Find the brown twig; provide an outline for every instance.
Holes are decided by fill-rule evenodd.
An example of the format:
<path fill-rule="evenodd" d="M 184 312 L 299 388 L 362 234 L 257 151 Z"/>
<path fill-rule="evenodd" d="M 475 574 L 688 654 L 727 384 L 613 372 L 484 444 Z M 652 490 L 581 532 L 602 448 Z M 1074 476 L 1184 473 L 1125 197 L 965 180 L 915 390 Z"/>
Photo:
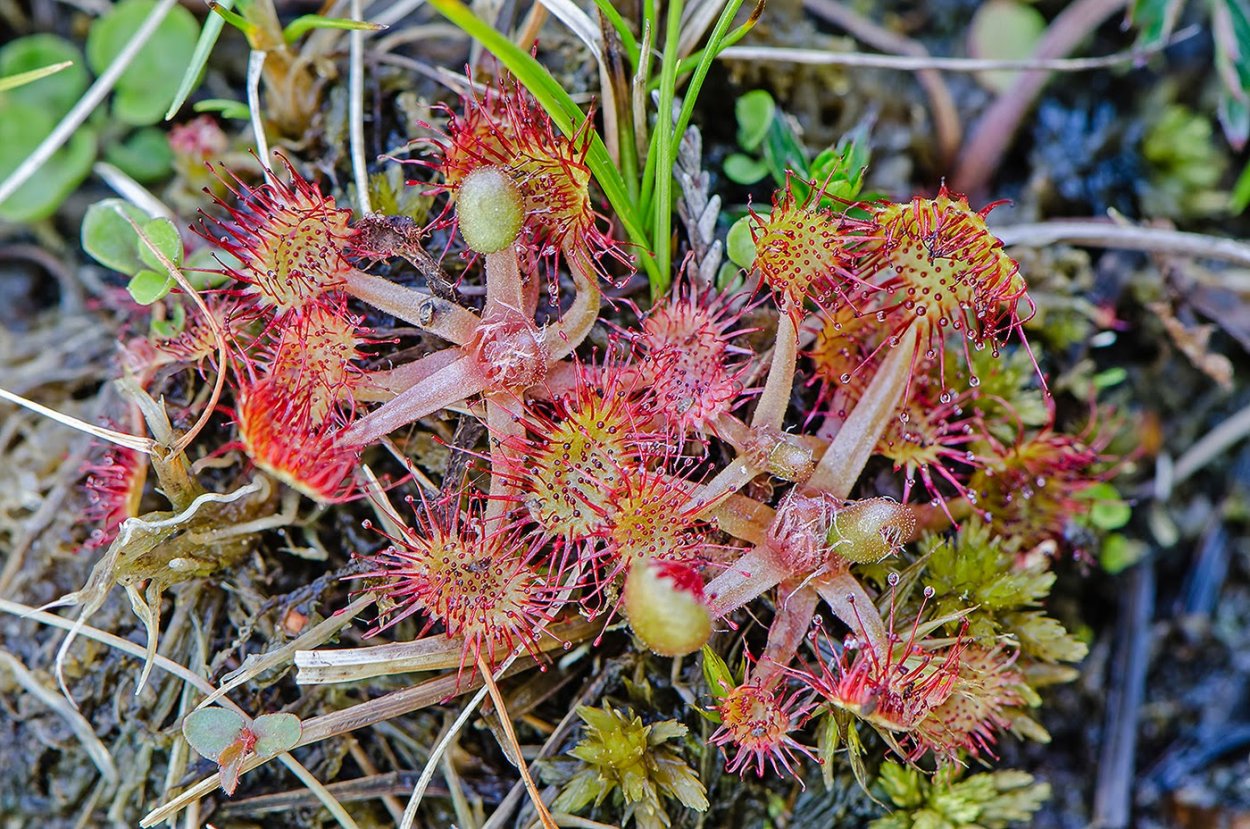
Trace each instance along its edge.
<path fill-rule="evenodd" d="M 1022 245 L 1039 248 L 1059 243 L 1172 254 L 1221 260 L 1250 266 L 1250 245 L 1233 239 L 1152 227 L 1126 226 L 1095 218 L 1071 220 L 1060 220 L 995 228 L 993 232 L 1005 246 Z"/>
<path fill-rule="evenodd" d="M 929 59 L 929 51 L 918 42 L 886 29 L 835 0 L 804 0 L 803 6 L 818 17 L 845 30 L 859 41 L 887 53 Z M 940 160 L 944 167 L 953 160 L 962 139 L 962 125 L 952 96 L 941 73 L 934 69 L 918 69 L 917 80 L 925 91 L 929 99 Z"/>
<path fill-rule="evenodd" d="M 557 829 L 557 825 L 552 818 L 529 771 L 528 764 L 523 755 L 502 695 L 493 677 L 489 666 L 479 654 L 478 666 L 489 694 L 496 709 L 504 732 L 507 751 L 520 773 L 536 812 L 545 829 Z"/>
<path fill-rule="evenodd" d="M 1008 89 L 1004 90 L 982 116 L 962 150 L 952 180 L 953 187 L 965 193 L 976 194 L 984 189 L 1001 162 L 1023 118 L 1051 76 L 1046 72 L 1021 72 Z M 1033 57 L 1041 59 L 1065 57 L 1099 26 L 1126 5 L 1125 0 L 1077 0 L 1068 6 L 1053 20 L 1035 49 Z"/>

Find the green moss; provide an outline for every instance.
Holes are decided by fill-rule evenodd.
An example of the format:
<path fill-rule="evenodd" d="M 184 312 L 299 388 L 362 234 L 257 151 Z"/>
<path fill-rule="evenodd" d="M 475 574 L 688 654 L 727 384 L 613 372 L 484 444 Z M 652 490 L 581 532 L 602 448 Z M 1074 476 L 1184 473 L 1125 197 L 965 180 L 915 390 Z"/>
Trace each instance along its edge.
<path fill-rule="evenodd" d="M 673 799 L 692 809 L 703 812 L 709 807 L 705 789 L 693 770 L 688 766 L 677 748 L 665 743 L 686 737 L 687 727 L 672 719 L 645 725 L 640 718 L 604 703 L 603 709 L 581 706 L 576 711 L 585 723 L 585 736 L 569 754 L 581 761 L 582 766 L 565 784 L 553 805 L 555 811 L 578 812 L 592 804 L 598 806 L 610 797 L 624 804 L 622 826 L 632 820 L 639 829 L 666 829 L 673 824 L 663 801 Z"/>
<path fill-rule="evenodd" d="M 920 550 L 926 556 L 923 582 L 934 589 L 935 615 L 940 616 L 967 610 L 968 635 L 989 647 L 1001 635 L 1008 635 L 1016 641 L 1023 656 L 1043 662 L 1080 661 L 1088 649 L 1057 621 L 1038 609 L 1054 585 L 1055 575 L 1049 570 L 1049 559 L 1041 554 L 1022 556 L 992 533 L 991 528 L 975 518 L 965 522 L 952 541 L 941 535 L 928 535 L 920 542 Z"/>
<path fill-rule="evenodd" d="M 929 778 L 918 770 L 887 761 L 881 768 L 877 787 L 897 810 L 870 823 L 870 829 L 1005 829 L 1010 825 L 1028 823 L 1036 810 L 1051 796 L 1049 784 L 1036 782 L 1028 773 L 1011 770 L 962 776 L 963 768 L 950 767 Z"/>

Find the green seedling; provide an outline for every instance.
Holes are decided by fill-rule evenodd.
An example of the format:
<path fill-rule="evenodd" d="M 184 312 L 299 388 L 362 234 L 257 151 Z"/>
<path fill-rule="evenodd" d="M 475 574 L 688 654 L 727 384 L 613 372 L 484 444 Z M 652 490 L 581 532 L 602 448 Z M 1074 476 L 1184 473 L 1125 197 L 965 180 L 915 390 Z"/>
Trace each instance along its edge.
<path fill-rule="evenodd" d="M 194 711 L 185 718 L 182 728 L 183 734 L 189 744 L 200 754 L 218 764 L 220 781 L 223 790 L 228 796 L 234 793 L 244 763 L 252 756 L 264 759 L 286 752 L 299 742 L 302 729 L 300 720 L 292 714 L 280 713 L 259 716 L 248 725 L 240 714 L 224 708 L 207 708 Z"/>
<path fill-rule="evenodd" d="M 169 219 L 152 217 L 121 199 L 108 199 L 90 206 L 82 225 L 82 243 L 85 250 L 100 263 L 114 270 L 131 276 L 128 289 L 133 299 L 143 305 L 150 305 L 164 298 L 173 286 L 173 281 L 135 233 L 126 217 L 133 219 L 175 265 L 182 266 L 184 254 L 182 240 L 175 225 Z"/>

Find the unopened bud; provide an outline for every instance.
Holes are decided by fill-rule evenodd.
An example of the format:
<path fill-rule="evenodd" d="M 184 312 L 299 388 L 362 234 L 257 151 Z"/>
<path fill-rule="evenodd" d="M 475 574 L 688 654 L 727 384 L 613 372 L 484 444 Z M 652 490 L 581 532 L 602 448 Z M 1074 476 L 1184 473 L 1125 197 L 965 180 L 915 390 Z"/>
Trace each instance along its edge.
<path fill-rule="evenodd" d="M 460 232 L 469 248 L 480 254 L 489 254 L 502 251 L 514 243 L 524 220 L 524 207 L 522 193 L 514 180 L 498 167 L 489 166 L 474 170 L 460 184 L 457 197 L 457 215 Z"/>
<path fill-rule="evenodd" d="M 828 537 L 829 542 L 835 552 L 844 558 L 857 563 L 874 563 L 897 551 L 910 537 L 915 527 L 915 517 L 909 508 L 889 498 L 879 497 L 849 503 L 846 507 L 836 512 Z"/>
<path fill-rule="evenodd" d="M 644 559 L 633 563 L 624 587 L 624 610 L 634 632 L 653 652 L 663 656 L 682 656 L 696 651 L 708 641 L 711 633 L 711 619 L 704 596 L 702 579 L 692 567 L 679 563 Z"/>

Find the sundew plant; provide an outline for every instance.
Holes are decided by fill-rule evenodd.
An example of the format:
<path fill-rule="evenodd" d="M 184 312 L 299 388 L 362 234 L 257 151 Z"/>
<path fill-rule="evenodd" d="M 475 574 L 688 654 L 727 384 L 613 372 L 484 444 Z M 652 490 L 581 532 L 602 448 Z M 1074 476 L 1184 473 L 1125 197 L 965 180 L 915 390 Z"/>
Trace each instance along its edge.
<path fill-rule="evenodd" d="M 512 27 L 454 0 L 431 0 L 430 30 L 470 43 L 468 70 L 423 69 L 438 82 L 401 84 L 414 59 L 361 61 L 362 48 L 389 36 L 353 2 L 326 16 L 295 17 L 266 0 L 213 5 L 186 73 L 190 98 L 217 42 L 242 32 L 251 57 L 245 101 L 208 101 L 222 116 L 178 114 L 168 136 L 172 184 L 158 196 L 135 184 L 89 210 L 82 245 L 109 272 L 107 301 L 122 314 L 100 425 L 60 415 L 98 439 L 82 466 L 77 544 L 90 577 L 57 604 L 74 607 L 51 672 L 67 700 L 90 699 L 95 645 L 119 584 L 143 630 L 118 645 L 142 661 L 127 689 L 154 699 L 142 775 L 159 766 L 168 784 L 143 804 L 145 826 L 215 807 L 226 825 L 287 766 L 340 825 L 506 825 L 587 826 L 734 825 L 709 795 L 741 779 L 783 815 L 801 791 L 853 796 L 874 828 L 1026 824 L 1049 795 L 1048 784 L 999 763 L 1009 744 L 1050 739 L 1039 715 L 1048 687 L 1072 680 L 1088 647 L 1048 601 L 1060 570 L 1079 578 L 1093 566 L 1108 523 L 1089 520 L 1095 504 L 1122 505 L 1109 481 L 1125 467 L 1110 409 L 1053 383 L 1030 272 L 1013 258 L 990 224 L 1007 206 L 938 182 L 915 193 L 876 194 L 863 132 L 810 160 L 757 145 L 780 174 L 723 210 L 699 127 L 724 114 L 708 96 L 719 57 L 770 13 L 738 2 L 690 4 L 642 2 L 637 17 L 609 3 L 535 5 Z M 460 785 L 475 753 L 507 780 L 494 817 Z M 571 95 L 554 54 L 589 45 L 596 68 Z M 352 804 L 341 768 L 395 780 Z M 562 711 L 551 724 L 533 712 L 556 700 Z"/>

